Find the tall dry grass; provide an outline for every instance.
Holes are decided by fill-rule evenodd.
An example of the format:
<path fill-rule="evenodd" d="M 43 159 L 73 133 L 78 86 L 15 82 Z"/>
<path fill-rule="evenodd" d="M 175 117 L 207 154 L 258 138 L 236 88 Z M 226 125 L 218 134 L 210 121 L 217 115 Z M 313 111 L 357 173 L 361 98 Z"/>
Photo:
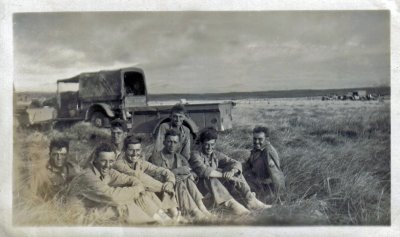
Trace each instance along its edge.
<path fill-rule="evenodd" d="M 234 111 L 235 129 L 224 133 L 220 140 L 219 148 L 239 160 L 245 160 L 244 150 L 251 148 L 251 128 L 256 124 L 267 126 L 272 129 L 271 142 L 279 151 L 282 162 L 283 171 L 286 177 L 287 189 L 282 198 L 283 204 L 281 208 L 290 210 L 275 212 L 278 216 L 291 210 L 295 213 L 299 212 L 308 212 L 311 218 L 316 212 L 329 219 L 324 224 L 383 225 L 390 225 L 390 103 L 369 102 L 317 101 L 287 101 L 271 100 L 270 102 L 255 104 L 242 104 Z M 314 206 L 301 208 L 293 211 L 311 200 Z M 298 220 L 289 223 L 285 219 L 284 224 L 298 223 Z M 272 220 L 269 215 L 265 220 Z"/>
<path fill-rule="evenodd" d="M 295 225 L 317 225 L 321 224 L 338 225 L 390 225 L 390 103 L 368 102 L 319 101 L 297 100 L 271 100 L 257 103 L 239 103 L 233 111 L 234 126 L 232 130 L 221 133 L 217 148 L 240 161 L 246 160 L 252 147 L 252 129 L 255 124 L 268 126 L 271 130 L 271 142 L 280 154 L 283 171 L 286 177 L 287 190 L 271 209 L 245 218 L 217 220 L 213 223 L 203 222 L 198 224 Z M 56 137 L 67 137 L 71 139 L 71 160 L 79 164 L 90 154 L 94 146 L 104 139 L 109 139 L 109 131 L 105 129 L 97 129 L 85 123 L 80 123 L 62 132 L 54 131 L 40 132 L 16 130 L 14 138 L 15 145 L 14 168 L 14 209 L 13 218 L 16 225 L 62 225 L 79 224 L 76 213 L 71 210 L 67 210 L 57 201 L 44 202 L 30 193 L 27 187 L 34 172 L 47 161 L 49 139 Z M 146 136 L 144 149 L 148 156 L 152 148 L 151 139 Z M 266 197 L 260 196 L 263 201 L 270 201 Z M 110 225 L 110 223 L 103 222 L 98 224 Z"/>

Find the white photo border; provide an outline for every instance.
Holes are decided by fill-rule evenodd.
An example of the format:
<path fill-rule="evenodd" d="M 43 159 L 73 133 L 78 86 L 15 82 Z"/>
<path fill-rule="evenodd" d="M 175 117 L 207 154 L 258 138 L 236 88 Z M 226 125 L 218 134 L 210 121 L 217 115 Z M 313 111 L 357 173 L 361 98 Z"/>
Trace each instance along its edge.
<path fill-rule="evenodd" d="M 101 0 L 40 0 L 34 1 L 14 0 L 3 0 L 0 4 L 0 73 L 0 107 L 2 111 L 0 118 L 0 142 L 1 146 L 0 159 L 0 236 L 124 236 L 201 236 L 348 236 L 400 236 L 400 194 L 399 189 L 400 177 L 399 173 L 400 169 L 400 146 L 397 145 L 400 140 L 400 108 L 398 104 L 400 96 L 399 74 L 400 28 L 399 7 L 395 0 L 377 0 L 363 1 L 357 0 L 311 1 L 271 0 L 273 1 L 251 0 L 242 1 L 234 0 L 193 0 L 189 1 L 179 0 L 118 0 L 113 1 Z M 391 14 L 391 227 L 362 226 L 304 227 L 258 227 L 252 226 L 244 227 L 148 227 L 144 228 L 134 227 L 17 227 L 12 225 L 12 168 L 13 146 L 13 115 L 12 111 L 13 91 L 13 13 L 24 12 L 44 12 L 115 11 L 220 11 L 281 10 L 390 10 Z"/>

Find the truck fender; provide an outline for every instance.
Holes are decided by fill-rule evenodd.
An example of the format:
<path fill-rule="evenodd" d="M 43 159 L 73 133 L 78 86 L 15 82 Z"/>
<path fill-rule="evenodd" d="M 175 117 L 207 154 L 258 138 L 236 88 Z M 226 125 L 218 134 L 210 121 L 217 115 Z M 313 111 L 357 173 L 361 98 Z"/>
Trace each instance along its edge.
<path fill-rule="evenodd" d="M 190 118 L 185 118 L 185 121 L 184 119 L 183 124 L 189 128 L 191 132 L 194 139 L 195 139 L 199 130 L 199 129 L 195 122 Z M 156 138 L 158 130 L 159 126 L 163 123 L 171 121 L 170 120 L 170 118 L 164 118 L 159 121 L 158 122 L 154 128 L 152 132 L 154 138 L 155 136 Z"/>
<path fill-rule="evenodd" d="M 85 115 L 85 120 L 89 120 L 93 112 L 98 111 L 104 111 L 107 116 L 111 118 L 115 117 L 115 113 L 114 112 L 108 104 L 104 103 L 97 103 L 92 105 L 91 105 L 89 109 L 87 111 Z"/>

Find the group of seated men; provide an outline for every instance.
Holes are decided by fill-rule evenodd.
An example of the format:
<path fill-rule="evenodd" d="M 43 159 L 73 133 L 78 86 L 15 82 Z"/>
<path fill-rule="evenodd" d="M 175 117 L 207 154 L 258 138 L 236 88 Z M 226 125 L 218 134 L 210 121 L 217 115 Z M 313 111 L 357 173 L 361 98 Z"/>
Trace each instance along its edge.
<path fill-rule="evenodd" d="M 98 218 L 114 220 L 129 224 L 160 223 L 185 219 L 197 220 L 215 218 L 209 209 L 222 207 L 235 215 L 249 214 L 252 210 L 262 210 L 270 207 L 255 197 L 262 191 L 277 194 L 285 188 L 284 176 L 281 169 L 279 157 L 276 151 L 269 142 L 269 130 L 264 127 L 256 127 L 253 131 L 253 147 L 249 159 L 243 164 L 214 149 L 219 136 L 214 128 L 204 129 L 199 135 L 199 149 L 191 152 L 191 139 L 190 130 L 182 124 L 187 114 L 183 105 L 177 105 L 172 108 L 169 122 L 161 125 L 156 138 L 154 150 L 150 157 L 143 154 L 141 140 L 135 136 L 128 136 L 126 123 L 118 118 L 111 123 L 111 141 L 99 144 L 81 167 L 68 162 L 69 141 L 57 139 L 50 142 L 50 157 L 45 171 L 39 175 L 40 179 L 36 183 L 37 194 L 46 199 L 56 198 L 61 193 L 67 197 L 67 202 L 70 207 L 81 207 L 85 223 L 91 223 Z"/>

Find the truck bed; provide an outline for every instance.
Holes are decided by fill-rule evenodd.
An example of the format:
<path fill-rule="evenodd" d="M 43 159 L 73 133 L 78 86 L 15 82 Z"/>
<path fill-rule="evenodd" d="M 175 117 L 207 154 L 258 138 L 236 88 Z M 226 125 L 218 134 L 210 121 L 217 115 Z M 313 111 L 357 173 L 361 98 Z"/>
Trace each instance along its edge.
<path fill-rule="evenodd" d="M 230 101 L 225 101 L 219 102 L 213 101 L 207 102 L 209 101 L 195 101 L 184 104 L 185 107 L 188 112 L 201 111 L 214 111 L 212 110 L 218 111 L 221 105 L 228 105 L 230 104 L 234 106 L 234 103 Z M 151 101 L 149 102 L 148 103 L 148 107 L 135 107 L 133 110 L 137 112 L 142 111 L 166 113 L 168 113 L 169 115 L 171 107 L 177 103 L 177 101 Z"/>

